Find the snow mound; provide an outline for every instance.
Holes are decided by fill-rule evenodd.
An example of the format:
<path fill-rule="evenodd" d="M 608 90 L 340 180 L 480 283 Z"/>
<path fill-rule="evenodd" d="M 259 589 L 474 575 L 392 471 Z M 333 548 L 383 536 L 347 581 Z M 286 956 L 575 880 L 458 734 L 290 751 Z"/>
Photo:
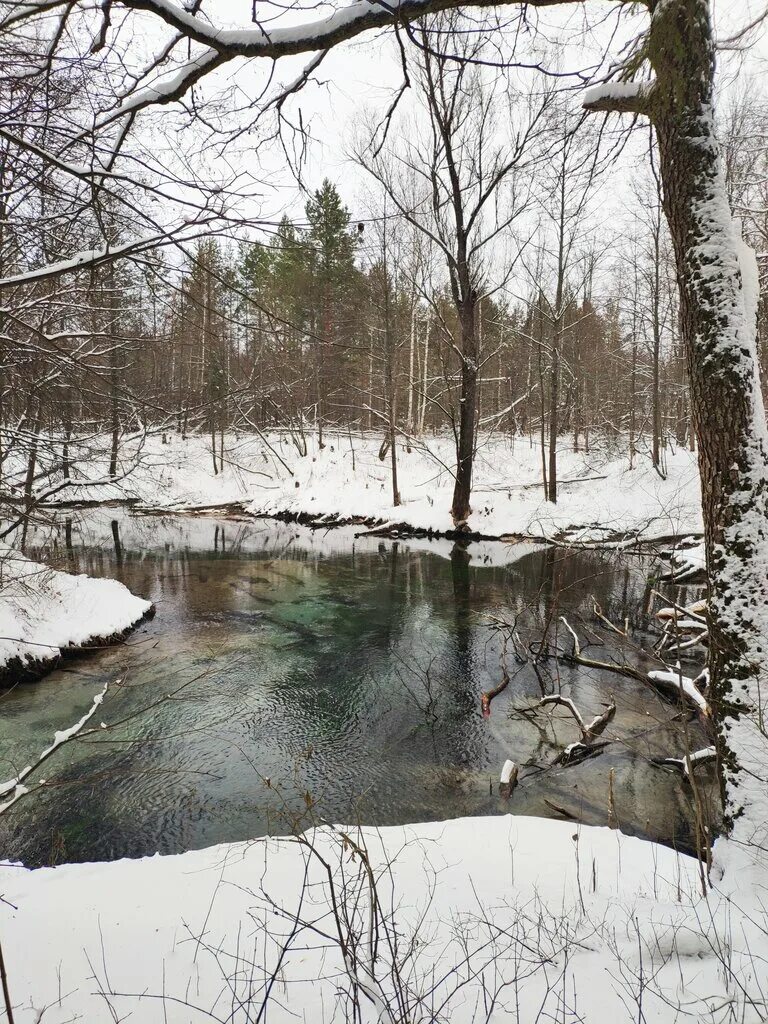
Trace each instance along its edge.
<path fill-rule="evenodd" d="M 57 659 L 65 648 L 104 643 L 124 633 L 151 611 L 151 602 L 135 596 L 117 580 L 94 579 L 84 575 L 75 576 L 34 561 L 7 547 L 0 549 L 0 674 L 14 670 L 22 672 L 39 670 L 46 663 Z"/>

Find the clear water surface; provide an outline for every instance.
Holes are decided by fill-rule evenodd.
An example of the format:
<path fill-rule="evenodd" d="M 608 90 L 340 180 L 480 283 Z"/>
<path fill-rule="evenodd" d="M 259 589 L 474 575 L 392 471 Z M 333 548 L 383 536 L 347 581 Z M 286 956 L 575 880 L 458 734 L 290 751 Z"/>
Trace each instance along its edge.
<path fill-rule="evenodd" d="M 355 538 L 353 530 L 318 531 L 261 520 L 236 521 L 201 517 L 140 517 L 116 508 L 67 513 L 35 538 L 38 553 L 73 570 L 121 579 L 133 592 L 152 599 L 158 611 L 121 645 L 70 659 L 43 679 L 0 695 L 0 776 L 7 778 L 87 710 L 95 693 L 110 680 L 109 696 L 93 723 L 123 723 L 70 744 L 45 768 L 46 788 L 18 804 L 0 823 L 0 856 L 39 864 L 174 852 L 305 827 L 317 820 L 381 825 L 513 812 L 607 823 L 612 787 L 615 816 L 623 830 L 691 849 L 691 795 L 680 779 L 650 764 L 650 757 L 681 753 L 685 726 L 694 742 L 707 742 L 698 724 L 640 683 L 621 676 L 543 661 L 544 680 L 572 697 L 585 716 L 599 713 L 613 695 L 619 708 L 600 756 L 571 767 L 551 766 L 560 749 L 579 736 L 567 714 L 531 712 L 541 693 L 535 672 L 506 652 L 511 684 L 493 701 L 489 719 L 481 715 L 480 695 L 501 681 L 502 640 L 493 620 L 516 619 L 522 644 L 536 643 L 546 625 L 564 644 L 561 614 L 590 642 L 595 657 L 639 657 L 616 636 L 597 629 L 593 598 L 611 621 L 628 624 L 635 642 L 647 645 L 650 560 L 529 545 L 488 544 L 468 551 L 456 544 Z M 521 783 L 509 801 L 499 796 L 497 781 L 507 757 L 521 764 Z M 714 799 L 714 781 L 706 776 L 708 798 Z"/>

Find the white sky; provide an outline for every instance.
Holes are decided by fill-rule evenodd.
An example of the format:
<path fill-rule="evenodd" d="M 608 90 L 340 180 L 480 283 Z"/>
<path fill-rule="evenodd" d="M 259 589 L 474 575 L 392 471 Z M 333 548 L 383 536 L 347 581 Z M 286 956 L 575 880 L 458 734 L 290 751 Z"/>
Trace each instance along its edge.
<path fill-rule="evenodd" d="M 308 85 L 291 103 L 290 110 L 310 127 L 313 140 L 305 170 L 305 181 L 312 190 L 327 176 L 337 184 L 354 220 L 367 218 L 372 192 L 370 180 L 346 157 L 354 124 L 363 112 L 385 109 L 401 80 L 398 52 L 390 33 L 368 34 L 333 50 L 316 74 L 321 83 Z M 616 4 L 590 0 L 584 5 L 557 7 L 529 14 L 540 38 L 562 45 L 560 67 L 575 71 L 592 64 L 610 39 L 610 54 L 619 58 L 621 39 L 609 37 L 615 23 Z M 220 156 L 207 152 L 213 167 L 218 159 L 253 176 L 253 189 L 262 195 L 250 205 L 254 218 L 277 219 L 284 211 L 300 222 L 305 201 L 278 147 L 260 148 L 254 136 L 243 136 Z M 724 93 L 746 86 L 758 90 L 768 62 L 768 28 L 751 34 L 749 50 L 720 54 L 721 88 Z M 631 146 L 606 183 L 600 206 L 601 229 L 618 232 L 636 201 L 629 186 L 638 161 L 638 150 Z M 209 94 L 222 84 L 233 88 L 233 101 L 243 105 L 258 94 L 270 65 L 261 60 L 231 62 L 205 90 Z M 751 21 L 764 6 L 767 0 L 713 0 L 717 37 L 724 38 Z M 204 9 L 216 24 L 249 23 L 251 0 L 209 0 Z M 278 62 L 277 81 L 291 82 L 310 57 L 306 55 Z M 648 18 L 643 12 L 633 22 L 625 18 L 624 35 L 638 31 Z M 306 8 L 302 21 L 328 14 L 328 4 Z M 260 18 L 282 8 L 265 0 L 257 0 Z M 407 92 L 399 110 L 405 117 L 413 106 L 413 98 Z M 603 22 L 594 32 L 584 33 L 585 23 Z M 280 16 L 280 23 L 297 18 L 295 13 Z"/>
<path fill-rule="evenodd" d="M 370 189 L 361 183 L 361 172 L 345 158 L 353 126 L 360 113 L 374 108 L 385 109 L 401 80 L 398 51 L 390 34 L 370 34 L 338 47 L 328 56 L 317 74 L 321 84 L 307 86 L 293 104 L 293 110 L 301 109 L 304 122 L 310 125 L 314 140 L 304 175 L 309 188 L 317 187 L 325 176 L 337 182 L 354 214 L 365 215 L 364 197 Z M 576 70 L 589 64 L 607 40 L 610 23 L 590 40 L 582 34 L 585 8 L 591 18 L 605 16 L 608 4 L 593 0 L 583 7 L 552 8 L 530 15 L 546 38 L 564 42 L 562 67 Z M 768 69 L 768 25 L 750 35 L 748 50 L 723 53 L 719 56 L 720 88 L 726 93 L 750 80 L 750 88 L 761 88 L 760 78 Z M 717 36 L 723 39 L 753 19 L 765 6 L 766 0 L 712 0 Z M 271 177 L 283 186 L 278 190 L 300 218 L 303 198 L 291 198 L 296 184 L 285 171 L 280 154 L 274 153 L 267 166 Z M 261 61 L 234 64 L 224 72 L 244 96 L 263 75 Z M 226 21 L 250 6 L 247 0 L 217 0 L 210 10 Z M 279 80 L 290 81 L 307 62 L 307 56 L 280 61 Z M 407 93 L 400 107 L 405 114 L 413 102 Z M 615 39 L 611 50 L 617 57 L 620 51 Z M 648 15 L 640 15 L 635 24 L 643 25 Z"/>

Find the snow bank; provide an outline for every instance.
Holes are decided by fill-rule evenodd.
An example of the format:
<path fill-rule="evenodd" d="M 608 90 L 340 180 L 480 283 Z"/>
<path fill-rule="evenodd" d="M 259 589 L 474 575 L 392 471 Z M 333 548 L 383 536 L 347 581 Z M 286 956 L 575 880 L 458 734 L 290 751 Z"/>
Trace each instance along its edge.
<path fill-rule="evenodd" d="M 697 471 L 689 452 L 678 452 L 670 461 L 669 479 L 663 481 L 648 463 L 629 471 L 627 459 L 563 451 L 559 458 L 560 494 L 556 506 L 545 501 L 540 480 L 540 453 L 525 440 L 491 439 L 480 445 L 477 457 L 469 528 L 487 538 L 511 535 L 590 542 L 611 540 L 629 533 L 651 538 L 699 528 L 700 520 Z M 453 454 L 450 439 L 430 439 L 428 450 L 398 451 L 398 474 L 403 506 L 392 507 L 388 464 L 377 459 L 378 443 L 355 444 L 354 467 L 348 440 L 341 437 L 333 449 L 313 450 L 308 458 L 293 463 L 294 478 L 275 488 L 256 489 L 248 510 L 261 514 L 300 513 L 346 516 L 353 514 L 444 532 L 455 528 L 449 512 L 454 480 L 447 467 L 452 466 Z"/>
<path fill-rule="evenodd" d="M 151 610 L 151 603 L 135 596 L 122 584 L 115 580 L 93 579 L 85 575 L 74 576 L 33 561 L 9 548 L 1 548 L 0 553 L 0 680 L 3 675 L 40 671 L 46 663 L 57 659 L 65 648 L 102 643 L 125 632 Z"/>
<path fill-rule="evenodd" d="M 307 435 L 308 455 L 301 457 L 286 433 L 272 432 L 265 440 L 253 434 L 226 437 L 224 472 L 214 476 L 206 438 L 169 436 L 168 445 L 155 436 L 145 443 L 138 467 L 126 480 L 112 486 L 88 488 L 85 478 L 72 490 L 61 492 L 61 499 L 132 498 L 149 507 L 179 510 L 238 503 L 259 515 L 305 515 L 317 518 L 360 518 L 444 533 L 455 528 L 450 515 L 455 454 L 451 437 L 427 437 L 407 450 L 403 443 L 398 443 L 398 472 L 402 506 L 392 506 L 389 460 L 379 460 L 380 436 L 325 433 L 326 446 L 321 450 L 314 435 Z M 560 489 L 556 506 L 543 500 L 539 449 L 525 438 L 486 436 L 478 443 L 469 529 L 484 537 L 522 536 L 538 539 L 567 539 L 577 542 L 614 542 L 628 534 L 646 539 L 702 531 L 700 493 L 695 455 L 684 449 L 667 452 L 667 479 L 662 479 L 647 459 L 639 458 L 635 469 L 629 470 L 627 456 L 598 449 L 589 453 L 573 452 L 565 437 L 559 457 Z"/>
<path fill-rule="evenodd" d="M 435 1008 L 454 1024 L 476 1021 L 600 1021 L 765 1020 L 763 958 L 768 951 L 757 892 L 746 912 L 712 892 L 706 900 L 698 896 L 698 865 L 690 858 L 610 830 L 534 818 L 503 816 L 373 830 L 324 829 L 307 835 L 307 845 L 286 838 L 215 847 L 182 855 L 28 871 L 12 864 L 0 868 L 0 921 L 16 1023 L 49 1022 L 137 1019 L 144 1024 L 188 1024 L 199 1020 L 344 1021 L 352 974 L 371 998 L 361 998 L 363 1022 L 400 1020 L 382 1013 L 382 999 L 393 990 L 392 960 L 397 962 L 409 1020 L 430 1021 Z M 367 848 L 380 906 L 377 957 L 370 958 L 368 941 L 369 876 L 359 853 Z M 341 956 L 328 876 L 309 843 L 331 869 L 337 900 L 344 889 L 351 923 L 340 922 L 348 957 Z M 268 1013 L 259 1018 L 259 1010 L 272 974 L 275 978 Z M 292 930 L 292 946 L 280 954 Z"/>

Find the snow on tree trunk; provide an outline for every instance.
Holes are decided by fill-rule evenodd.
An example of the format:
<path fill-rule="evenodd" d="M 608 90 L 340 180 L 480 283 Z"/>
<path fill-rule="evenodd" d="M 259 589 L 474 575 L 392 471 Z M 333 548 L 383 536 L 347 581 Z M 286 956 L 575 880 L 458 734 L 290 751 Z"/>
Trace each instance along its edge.
<path fill-rule="evenodd" d="M 733 820 L 733 838 L 765 848 L 768 837 L 768 741 L 764 729 L 764 635 L 768 622 L 768 499 L 768 446 L 756 351 L 757 266 L 730 214 L 714 126 L 713 107 L 714 49 L 708 0 L 665 0 L 656 10 L 650 40 L 650 56 L 656 72 L 659 110 L 654 116 L 659 144 L 665 208 L 674 245 L 680 286 L 680 319 L 692 390 L 693 421 L 697 435 L 708 565 L 711 583 L 710 617 L 712 697 L 720 727 L 720 750 L 727 814 Z"/>
<path fill-rule="evenodd" d="M 732 841 L 716 849 L 716 860 L 722 868 L 745 846 L 768 854 L 768 736 L 766 732 L 766 650 L 768 626 L 768 443 L 756 352 L 757 272 L 754 254 L 744 245 L 728 204 L 713 116 L 714 48 L 709 0 L 659 0 L 653 12 L 645 50 L 656 76 L 654 83 L 605 87 L 587 96 L 587 109 L 637 112 L 651 117 L 657 133 L 666 214 L 675 251 L 680 297 L 680 320 L 691 384 L 693 417 L 698 443 L 707 557 L 710 580 L 710 650 L 713 704 L 719 729 L 719 752 L 727 821 Z"/>

